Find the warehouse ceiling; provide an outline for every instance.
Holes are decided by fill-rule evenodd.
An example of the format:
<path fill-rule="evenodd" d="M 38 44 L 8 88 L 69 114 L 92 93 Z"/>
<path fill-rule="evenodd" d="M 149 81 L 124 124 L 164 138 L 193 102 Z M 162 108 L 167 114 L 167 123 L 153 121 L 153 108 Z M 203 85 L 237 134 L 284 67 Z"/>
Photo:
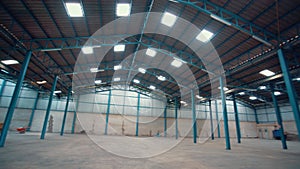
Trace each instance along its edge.
<path fill-rule="evenodd" d="M 125 83 L 144 91 L 151 91 L 151 85 L 168 96 L 173 97 L 178 95 L 179 88 L 193 76 L 199 89 L 199 95 L 204 98 L 210 98 L 212 88 L 210 79 L 203 60 L 196 56 L 195 51 L 188 45 L 182 42 L 183 37 L 189 30 L 188 26 L 176 32 L 179 39 L 173 38 L 171 34 L 176 28 L 165 26 L 164 31 L 170 33 L 166 35 L 158 33 L 144 32 L 152 13 L 161 13 L 168 12 L 193 24 L 200 30 L 207 30 L 214 35 L 206 42 L 199 42 L 199 50 L 208 49 L 209 44 L 215 48 L 210 51 L 205 51 L 202 57 L 213 65 L 216 61 L 210 58 L 210 54 L 216 52 L 219 57 L 225 71 L 227 92 L 230 97 L 233 92 L 239 100 L 254 106 L 263 105 L 272 101 L 271 94 L 267 87 L 272 85 L 281 93 L 277 96 L 280 102 L 287 102 L 288 98 L 277 54 L 278 49 L 282 47 L 298 96 L 300 91 L 300 72 L 299 65 L 300 0 L 265 0 L 261 1 L 251 0 L 236 1 L 232 0 L 202 0 L 196 1 L 172 0 L 136 0 L 128 1 L 92 0 L 70 1 L 82 5 L 83 17 L 70 17 L 66 10 L 67 0 L 60 1 L 2 0 L 0 4 L 0 51 L 1 61 L 9 59 L 17 60 L 19 64 L 8 65 L 1 62 L 1 77 L 16 79 L 20 71 L 22 62 L 28 50 L 34 51 L 26 74 L 26 83 L 45 91 L 50 91 L 55 74 L 59 77 L 58 84 L 56 90 L 61 90 L 65 95 L 75 77 L 81 82 L 84 89 L 92 89 L 105 90 L 113 84 L 121 84 Z M 87 59 L 79 65 L 78 61 L 83 47 L 90 37 L 98 36 L 97 31 L 116 19 L 122 19 L 116 12 L 118 3 L 130 3 L 130 16 L 124 16 L 123 19 L 132 20 L 134 15 L 143 13 L 144 19 L 134 23 L 141 28 L 139 33 L 130 34 L 133 25 L 117 26 L 105 33 L 96 39 L 102 41 L 98 47 L 93 46 L 94 51 L 104 49 L 106 45 L 110 49 L 104 56 L 92 55 L 96 58 L 101 57 L 101 62 L 95 65 L 95 60 Z M 162 55 L 153 58 L 158 62 L 164 63 L 166 59 L 175 56 L 188 67 L 189 71 L 181 72 L 168 64 L 158 68 L 150 66 L 146 55 L 139 58 L 135 57 L 140 50 L 146 52 L 149 48 Z M 119 72 L 116 79 L 117 66 L 131 57 L 130 63 L 126 70 Z M 125 44 L 125 50 L 117 53 L 112 49 L 118 44 Z M 146 70 L 136 69 L 134 63 L 143 63 Z M 259 73 L 266 69 L 274 73 L 270 77 Z M 153 26 L 159 27 L 164 24 L 157 22 Z M 93 74 L 90 78 L 82 72 Z M 133 78 L 130 78 L 132 71 L 136 72 Z M 47 81 L 43 84 L 37 84 L 42 81 Z M 76 63 L 81 69 L 76 69 Z M 253 101 L 250 96 L 256 96 Z M 94 72 L 90 68 L 97 68 Z M 173 76 L 178 76 L 180 81 Z M 116 41 L 119 37 L 122 41 Z M 94 84 L 95 79 L 99 83 Z"/>

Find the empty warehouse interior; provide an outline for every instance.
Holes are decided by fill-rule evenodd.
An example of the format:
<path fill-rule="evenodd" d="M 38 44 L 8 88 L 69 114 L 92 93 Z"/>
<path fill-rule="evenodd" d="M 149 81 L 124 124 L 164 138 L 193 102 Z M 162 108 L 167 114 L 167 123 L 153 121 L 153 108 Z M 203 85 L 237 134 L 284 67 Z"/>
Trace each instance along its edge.
<path fill-rule="evenodd" d="M 207 169 L 228 168 L 300 168 L 300 115 L 299 111 L 300 77 L 300 1 L 290 0 L 160 0 L 0 0 L 0 168 L 104 168 L 188 168 Z"/>

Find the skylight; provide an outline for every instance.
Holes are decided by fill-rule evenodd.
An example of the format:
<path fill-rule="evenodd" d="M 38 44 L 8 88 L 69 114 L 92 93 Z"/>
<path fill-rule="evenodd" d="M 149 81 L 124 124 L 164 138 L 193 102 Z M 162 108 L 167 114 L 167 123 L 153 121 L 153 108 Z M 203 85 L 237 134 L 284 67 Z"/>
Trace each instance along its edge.
<path fill-rule="evenodd" d="M 275 73 L 267 69 L 260 71 L 259 73 L 268 77 L 271 76 L 275 75 Z"/>
<path fill-rule="evenodd" d="M 1 62 L 6 65 L 9 65 L 18 64 L 20 63 L 16 60 L 2 60 Z"/>
<path fill-rule="evenodd" d="M 165 12 L 162 17 L 161 22 L 163 24 L 169 27 L 172 27 L 175 23 L 177 19 L 177 16 L 174 15 L 168 12 Z"/>
<path fill-rule="evenodd" d="M 120 70 L 122 67 L 122 65 L 116 65 L 115 67 L 114 65 L 114 70 Z"/>
<path fill-rule="evenodd" d="M 103 82 L 100 80 L 95 80 L 95 84 L 101 84 Z"/>
<path fill-rule="evenodd" d="M 93 48 L 91 47 L 84 47 L 81 49 L 84 54 L 92 54 L 93 52 Z"/>
<path fill-rule="evenodd" d="M 275 91 L 274 94 L 276 96 L 281 95 L 281 92 L 277 91 Z"/>
<path fill-rule="evenodd" d="M 66 8 L 67 12 L 70 17 L 83 17 L 83 9 L 80 3 L 65 3 Z"/>
<path fill-rule="evenodd" d="M 161 75 L 156 77 L 158 78 L 157 79 L 161 81 L 165 81 L 166 79 L 167 78 Z"/>
<path fill-rule="evenodd" d="M 196 39 L 202 42 L 206 43 L 207 42 L 212 38 L 213 34 L 213 33 L 205 29 L 204 29 L 197 35 Z"/>
<path fill-rule="evenodd" d="M 125 45 L 123 44 L 118 44 L 120 45 L 115 45 L 114 48 L 114 52 L 121 52 L 125 50 Z"/>
<path fill-rule="evenodd" d="M 116 77 L 115 79 L 114 77 L 114 81 L 116 81 L 116 82 L 121 80 L 121 78 L 120 77 Z"/>
<path fill-rule="evenodd" d="M 249 99 L 252 100 L 256 100 L 258 98 L 254 96 L 250 96 Z"/>
<path fill-rule="evenodd" d="M 118 3 L 116 9 L 116 15 L 119 16 L 129 16 L 131 11 L 131 5 L 128 3 Z"/>
<path fill-rule="evenodd" d="M 149 89 L 155 90 L 157 88 L 155 86 L 151 85 L 150 84 Z"/>
<path fill-rule="evenodd" d="M 45 80 L 42 81 L 38 81 L 35 83 L 42 85 L 40 84 L 44 84 L 48 82 Z"/>
<path fill-rule="evenodd" d="M 137 79 L 134 79 L 133 82 L 139 84 L 141 82 Z"/>
<path fill-rule="evenodd" d="M 158 53 L 154 50 L 150 48 L 149 47 L 146 51 L 146 55 L 153 57 Z"/>
<path fill-rule="evenodd" d="M 63 92 L 60 90 L 56 90 L 58 91 L 54 91 L 54 94 L 58 94 Z"/>
<path fill-rule="evenodd" d="M 264 90 L 268 88 L 265 86 L 259 86 L 260 91 L 261 90 Z"/>
<path fill-rule="evenodd" d="M 143 68 L 138 68 L 138 71 L 141 73 L 145 74 L 146 72 L 147 71 Z"/>

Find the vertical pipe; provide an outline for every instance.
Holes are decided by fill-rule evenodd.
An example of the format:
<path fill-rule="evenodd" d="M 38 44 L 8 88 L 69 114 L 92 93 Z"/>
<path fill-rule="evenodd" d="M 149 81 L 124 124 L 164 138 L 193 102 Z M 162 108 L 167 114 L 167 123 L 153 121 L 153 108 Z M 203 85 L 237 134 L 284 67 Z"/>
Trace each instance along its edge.
<path fill-rule="evenodd" d="M 166 104 L 164 111 L 164 137 L 168 136 L 167 135 L 167 106 Z"/>
<path fill-rule="evenodd" d="M 109 116 L 110 111 L 111 97 L 111 90 L 109 90 L 108 102 L 106 115 L 106 119 L 105 130 L 104 134 L 107 135 L 108 126 Z"/>
<path fill-rule="evenodd" d="M 192 112 L 193 124 L 192 123 L 193 127 L 193 142 L 196 143 L 197 143 L 197 128 L 196 113 L 195 104 L 194 97 L 194 93 L 192 89 L 191 91 L 191 96 L 192 106 L 191 104 L 192 108 Z"/>
<path fill-rule="evenodd" d="M 283 74 L 284 79 L 288 94 L 290 103 L 291 104 L 294 115 L 294 117 L 296 125 L 298 132 L 298 137 L 300 140 L 300 115 L 299 110 L 298 103 L 296 95 L 296 91 L 295 90 L 291 79 L 291 75 L 290 75 L 288 66 L 284 57 L 282 49 L 279 49 L 278 51 L 278 55 L 281 67 Z"/>
<path fill-rule="evenodd" d="M 137 112 L 136 127 L 136 136 L 138 136 L 139 130 L 139 122 L 140 108 L 140 93 L 138 93 L 138 97 L 137 108 Z"/>
<path fill-rule="evenodd" d="M 217 100 L 215 100 L 215 106 L 216 114 L 217 128 L 218 134 L 218 138 L 220 138 L 220 127 L 219 122 L 218 111 L 218 107 Z"/>
<path fill-rule="evenodd" d="M 286 139 L 284 135 L 284 128 L 282 123 L 282 119 L 280 111 L 278 104 L 277 99 L 274 93 L 274 86 L 272 85 L 270 85 L 271 92 L 274 106 L 276 114 L 277 120 L 278 125 L 280 126 L 279 130 L 281 137 L 282 147 L 283 149 L 287 149 Z"/>
<path fill-rule="evenodd" d="M 10 125 L 11 119 L 12 119 L 16 104 L 17 104 L 18 97 L 23 83 L 30 60 L 32 52 L 31 51 L 27 51 L 25 59 L 23 61 L 22 68 L 21 68 L 17 83 L 15 87 L 13 95 L 4 121 L 2 132 L 0 138 L 0 147 L 3 147 L 5 143 L 8 130 Z"/>
<path fill-rule="evenodd" d="M 44 139 L 45 137 L 46 130 L 49 117 L 52 103 L 54 92 L 55 91 L 58 77 L 59 76 L 55 75 L 53 85 L 52 83 L 52 87 L 48 103 L 48 106 L 46 112 L 44 121 L 42 130 L 41 134 L 40 139 Z"/>
<path fill-rule="evenodd" d="M 70 97 L 72 89 L 70 86 L 68 89 L 68 91 L 66 103 L 64 114 L 62 124 L 60 135 L 63 136 L 64 132 L 65 123 L 67 115 L 68 108 L 69 104 Z"/>
<path fill-rule="evenodd" d="M 40 93 L 38 91 L 37 94 L 34 104 L 34 105 L 32 109 L 31 114 L 29 121 L 28 126 L 26 130 L 29 131 L 30 131 L 32 124 L 35 112 L 39 98 Z"/>
<path fill-rule="evenodd" d="M 178 99 L 179 98 L 175 97 L 175 136 L 177 140 L 178 138 L 178 111 L 177 113 L 178 109 L 177 111 L 178 107 Z"/>
<path fill-rule="evenodd" d="M 237 138 L 237 142 L 240 143 L 241 143 L 241 139 L 240 124 L 238 114 L 237 104 L 236 102 L 235 95 L 233 92 L 232 96 L 233 98 L 233 102 L 235 117 L 236 130 Z"/>
<path fill-rule="evenodd" d="M 226 141 L 226 149 L 229 150 L 231 149 L 230 142 L 229 130 L 228 125 L 227 109 L 226 106 L 226 96 L 224 92 L 224 88 L 223 79 L 224 78 L 220 77 L 220 87 L 222 102 L 223 115 L 224 123 L 224 130 Z"/>
<path fill-rule="evenodd" d="M 211 131 L 211 139 L 214 140 L 214 134 L 213 121 L 212 113 L 211 100 L 209 100 L 209 105 L 210 117 Z"/>

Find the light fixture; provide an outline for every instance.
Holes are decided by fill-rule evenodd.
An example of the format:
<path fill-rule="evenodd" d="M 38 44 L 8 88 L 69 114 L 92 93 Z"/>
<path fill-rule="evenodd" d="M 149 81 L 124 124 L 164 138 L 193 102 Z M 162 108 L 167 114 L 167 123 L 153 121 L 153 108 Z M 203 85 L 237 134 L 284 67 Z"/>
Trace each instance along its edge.
<path fill-rule="evenodd" d="M 102 82 L 102 80 L 95 80 L 95 84 L 101 84 Z"/>
<path fill-rule="evenodd" d="M 167 78 L 161 75 L 156 77 L 158 78 L 157 79 L 161 81 L 165 81 L 166 79 Z"/>
<path fill-rule="evenodd" d="M 90 72 L 95 73 L 99 72 L 103 72 L 104 70 L 105 69 L 92 68 L 90 68 Z"/>
<path fill-rule="evenodd" d="M 146 72 L 147 71 L 143 68 L 138 68 L 138 71 L 141 73 L 145 74 Z"/>
<path fill-rule="evenodd" d="M 281 92 L 277 91 L 275 91 L 274 94 L 276 96 L 281 95 Z"/>
<path fill-rule="evenodd" d="M 298 81 L 300 81 L 300 77 L 299 77 L 295 79 Z"/>
<path fill-rule="evenodd" d="M 163 17 L 162 15 L 161 23 L 169 27 L 172 27 L 175 23 L 177 19 L 177 16 L 174 15 L 168 12 L 164 12 Z"/>
<path fill-rule="evenodd" d="M 129 16 L 131 11 L 131 5 L 128 3 L 117 3 L 116 11 L 116 15 L 119 16 Z"/>
<path fill-rule="evenodd" d="M 114 70 L 120 70 L 122 67 L 122 65 L 116 65 L 115 67 L 114 65 Z"/>
<path fill-rule="evenodd" d="M 83 17 L 83 9 L 80 3 L 65 3 L 66 8 L 67 12 L 70 17 Z"/>
<path fill-rule="evenodd" d="M 261 90 L 264 90 L 268 88 L 265 86 L 259 86 L 260 91 Z"/>
<path fill-rule="evenodd" d="M 114 48 L 114 52 L 121 52 L 125 50 L 125 45 L 123 44 L 118 44 L 120 45 L 115 45 Z"/>
<path fill-rule="evenodd" d="M 258 98 L 254 96 L 250 96 L 249 99 L 252 100 L 256 100 Z"/>
<path fill-rule="evenodd" d="M 239 92 L 238 95 L 245 95 L 245 92 Z"/>
<path fill-rule="evenodd" d="M 4 73 L 8 74 L 10 73 L 6 70 L 2 69 L 0 70 Z"/>
<path fill-rule="evenodd" d="M 196 95 L 196 98 L 199 99 L 203 99 L 203 97 L 199 95 Z"/>
<path fill-rule="evenodd" d="M 186 104 L 186 102 L 184 101 L 180 101 L 181 104 Z"/>
<path fill-rule="evenodd" d="M 114 81 L 120 81 L 122 79 L 120 77 L 116 77 L 115 79 L 114 77 Z"/>
<path fill-rule="evenodd" d="M 206 43 L 207 42 L 212 38 L 213 34 L 213 33 L 205 29 L 204 29 L 197 35 L 196 39 L 202 42 Z"/>
<path fill-rule="evenodd" d="M 157 88 L 155 86 L 151 85 L 150 84 L 149 89 L 155 90 Z"/>
<path fill-rule="evenodd" d="M 210 15 L 211 17 L 212 18 L 216 20 L 229 26 L 233 25 L 232 24 L 226 20 L 216 15 L 212 14 Z"/>
<path fill-rule="evenodd" d="M 186 62 L 178 58 L 174 57 L 174 59 L 171 63 L 171 65 L 178 68 L 184 63 L 186 63 Z"/>
<path fill-rule="evenodd" d="M 18 64 L 20 63 L 16 60 L 2 60 L 1 62 L 6 65 L 9 65 Z"/>
<path fill-rule="evenodd" d="M 268 77 L 271 76 L 275 75 L 275 73 L 267 69 L 260 71 L 259 73 Z"/>
<path fill-rule="evenodd" d="M 226 91 L 230 90 L 226 87 L 223 87 L 224 92 L 225 91 Z M 219 85 L 218 89 L 221 89 Z"/>
<path fill-rule="evenodd" d="M 272 46 L 272 44 L 259 37 L 255 35 L 252 35 L 253 38 L 267 45 L 268 46 Z"/>
<path fill-rule="evenodd" d="M 133 82 L 139 84 L 141 82 L 137 79 L 134 79 Z"/>
<path fill-rule="evenodd" d="M 54 94 L 59 94 L 63 92 L 60 90 L 56 90 L 58 91 L 54 91 Z"/>
<path fill-rule="evenodd" d="M 158 53 L 154 50 L 155 49 L 150 48 L 149 47 L 146 51 L 146 55 L 153 57 Z"/>
<path fill-rule="evenodd" d="M 41 81 L 37 81 L 36 83 L 40 85 L 43 84 L 47 83 L 47 81 L 45 80 Z"/>
<path fill-rule="evenodd" d="M 81 49 L 84 54 L 92 54 L 93 52 L 93 48 L 91 47 L 84 47 Z"/>

